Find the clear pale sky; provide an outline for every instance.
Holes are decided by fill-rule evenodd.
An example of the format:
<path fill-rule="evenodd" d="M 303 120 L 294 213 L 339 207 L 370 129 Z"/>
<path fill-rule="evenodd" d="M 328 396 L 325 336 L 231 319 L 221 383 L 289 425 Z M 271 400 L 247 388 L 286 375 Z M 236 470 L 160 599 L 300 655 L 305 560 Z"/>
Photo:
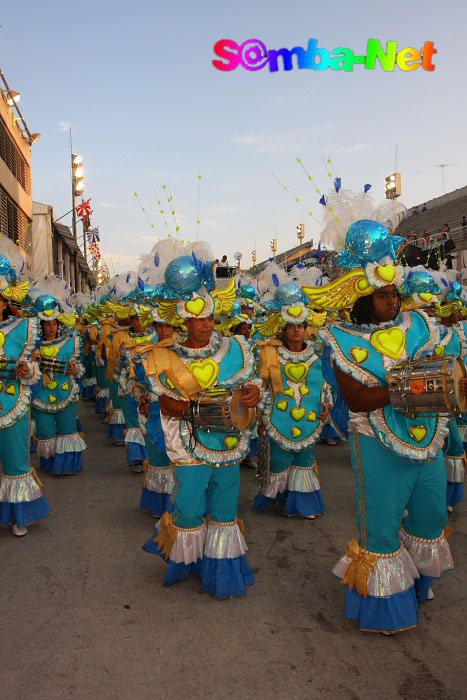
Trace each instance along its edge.
<path fill-rule="evenodd" d="M 22 93 L 20 106 L 31 131 L 43 134 L 32 148 L 33 199 L 53 205 L 57 217 L 70 209 L 68 125 L 72 125 L 74 150 L 83 156 L 86 174 L 85 198 L 92 197 L 92 224 L 100 227 L 103 254 L 113 272 L 134 269 L 139 255 L 149 251 L 157 236 L 176 229 L 169 214 L 166 228 L 155 199 L 164 197 L 162 186 L 169 185 L 183 239 L 208 239 L 217 257 L 242 252 L 244 265 L 248 267 L 255 242 L 259 261 L 269 256 L 269 241 L 276 231 L 279 251 L 296 244 L 295 225 L 304 220 L 307 238 L 318 239 L 319 227 L 273 179 L 273 173 L 320 218 L 318 197 L 295 161 L 299 155 L 323 191 L 330 185 L 325 161 L 329 155 L 344 186 L 358 189 L 368 182 L 383 199 L 383 178 L 395 170 L 395 145 L 398 149 L 398 168 L 403 174 L 403 201 L 408 207 L 442 194 L 441 171 L 434 166 L 441 163 L 452 164 L 445 171 L 446 192 L 467 185 L 466 93 L 467 57 L 466 41 L 467 5 L 460 0 L 335 1 L 330 3 L 297 0 L 245 2 L 135 0 L 131 2 L 100 0 L 65 3 L 61 0 L 10 4 L 0 12 L 0 66 L 12 88 Z M 306 47 L 309 38 L 316 38 L 319 46 L 331 50 L 340 45 L 364 54 L 368 38 L 398 41 L 398 49 L 421 46 L 433 40 L 438 51 L 433 60 L 436 70 L 387 73 L 355 66 L 353 73 L 306 70 L 272 73 L 268 70 L 219 72 L 212 65 L 214 43 L 224 37 L 237 42 L 257 37 L 270 49 Z M 196 227 L 198 174 L 203 176 L 200 185 L 200 227 Z M 137 192 L 148 213 L 153 230 L 133 193 Z"/>

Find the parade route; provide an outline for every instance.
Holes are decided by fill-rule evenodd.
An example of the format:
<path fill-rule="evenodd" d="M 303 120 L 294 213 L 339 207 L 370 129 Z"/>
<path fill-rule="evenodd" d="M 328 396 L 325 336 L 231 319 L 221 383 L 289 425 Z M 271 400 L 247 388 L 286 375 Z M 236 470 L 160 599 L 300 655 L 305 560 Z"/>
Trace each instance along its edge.
<path fill-rule="evenodd" d="M 326 513 L 313 521 L 251 511 L 256 489 L 252 470 L 243 467 L 239 517 L 244 520 L 250 562 L 257 580 L 246 597 L 219 602 L 199 593 L 199 581 L 193 577 L 168 589 L 162 588 L 165 562 L 142 551 L 141 546 L 154 530 L 154 518 L 138 509 L 142 477 L 127 468 L 124 448 L 111 445 L 91 402 L 81 402 L 79 411 L 89 449 L 84 454 L 84 471 L 78 475 L 59 478 L 41 475 L 53 514 L 46 520 L 30 526 L 27 537 L 15 539 L 5 527 L 1 532 L 2 633 L 0 651 L 3 669 L 0 692 L 2 700 L 52 700 L 56 698 L 160 700 L 239 698 L 399 698 L 445 700 L 465 695 L 465 592 L 467 520 L 464 503 L 449 518 L 454 531 L 450 541 L 456 569 L 434 584 L 435 599 L 421 608 L 419 628 L 392 637 L 360 633 L 354 623 L 343 624 L 344 589 L 330 573 L 351 535 L 356 536 L 354 482 L 348 446 L 318 446 L 317 453 Z"/>

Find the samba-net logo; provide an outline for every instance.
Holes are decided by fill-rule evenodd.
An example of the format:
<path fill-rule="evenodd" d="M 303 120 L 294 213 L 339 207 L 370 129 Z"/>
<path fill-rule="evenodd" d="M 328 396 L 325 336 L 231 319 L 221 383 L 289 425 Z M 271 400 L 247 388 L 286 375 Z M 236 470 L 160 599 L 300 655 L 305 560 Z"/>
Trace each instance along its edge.
<path fill-rule="evenodd" d="M 419 68 L 429 71 L 435 70 L 432 60 L 437 51 L 432 41 L 426 41 L 420 50 L 410 47 L 403 48 L 398 50 L 396 41 L 387 41 L 385 49 L 378 39 L 368 39 L 366 55 L 359 55 L 349 48 L 338 47 L 330 51 L 318 47 L 318 39 L 309 39 L 307 49 L 299 46 L 290 49 L 268 50 L 264 43 L 256 39 L 247 40 L 241 44 L 229 39 L 222 39 L 214 44 L 214 53 L 218 58 L 212 61 L 215 68 L 221 71 L 234 71 L 239 65 L 249 71 L 257 71 L 268 66 L 270 72 L 277 72 L 281 68 L 287 72 L 295 68 L 322 71 L 327 69 L 352 72 L 355 64 L 361 64 L 366 69 L 375 69 L 377 65 L 386 72 L 393 72 L 396 66 L 403 71 L 413 71 Z"/>

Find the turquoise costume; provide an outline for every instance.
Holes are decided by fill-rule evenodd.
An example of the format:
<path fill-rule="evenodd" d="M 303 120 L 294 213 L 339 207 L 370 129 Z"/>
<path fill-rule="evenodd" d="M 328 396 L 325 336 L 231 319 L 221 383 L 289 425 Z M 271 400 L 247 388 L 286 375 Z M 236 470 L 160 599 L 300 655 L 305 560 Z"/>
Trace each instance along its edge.
<path fill-rule="evenodd" d="M 41 342 L 39 349 L 41 361 L 56 361 L 66 364 L 72 361 L 76 367 L 75 375 L 71 376 L 65 372 L 56 372 L 52 370 L 44 369 L 43 382 L 33 401 L 33 414 L 36 426 L 36 442 L 41 470 L 54 474 L 74 474 L 82 470 L 82 453 L 86 448 L 86 443 L 77 431 L 77 411 L 79 399 L 79 386 L 76 380 L 83 375 L 84 370 L 80 362 L 80 338 L 74 331 L 54 340 Z"/>
<path fill-rule="evenodd" d="M 0 393 L 0 457 L 3 472 L 0 481 L 0 521 L 2 525 L 16 525 L 22 527 L 47 517 L 51 511 L 44 497 L 34 471 L 29 464 L 29 409 L 31 398 L 31 387 L 41 379 L 38 364 L 30 361 L 35 347 L 38 330 L 36 319 L 30 318 L 19 319 L 14 317 L 0 323 Z M 15 363 L 19 361 L 24 361 L 28 363 L 29 372 L 26 378 L 16 378 Z M 1 359 L 14 361 L 12 366 Z"/>

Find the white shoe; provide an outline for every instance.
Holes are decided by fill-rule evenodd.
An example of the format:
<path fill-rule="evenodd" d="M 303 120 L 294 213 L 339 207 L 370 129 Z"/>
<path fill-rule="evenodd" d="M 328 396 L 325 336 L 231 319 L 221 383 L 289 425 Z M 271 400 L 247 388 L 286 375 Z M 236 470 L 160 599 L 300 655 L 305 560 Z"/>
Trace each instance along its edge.
<path fill-rule="evenodd" d="M 326 441 L 329 446 L 336 446 L 338 444 L 336 439 L 334 438 L 327 438 L 327 440 Z"/>
<path fill-rule="evenodd" d="M 117 446 L 124 446 L 125 442 L 122 440 L 115 440 L 114 443 Z"/>
<path fill-rule="evenodd" d="M 449 512 L 453 512 L 453 507 L 451 506 L 447 506 L 447 511 Z"/>
<path fill-rule="evenodd" d="M 311 520 L 316 518 L 316 515 L 311 515 L 309 516 L 303 516 L 307 519 L 311 519 Z"/>
<path fill-rule="evenodd" d="M 134 473 L 142 473 L 144 470 L 143 464 L 140 462 L 139 462 L 132 465 L 131 468 Z"/>
<path fill-rule="evenodd" d="M 433 591 L 431 587 L 430 586 L 427 596 L 427 600 L 433 600 L 435 596 Z"/>
<path fill-rule="evenodd" d="M 17 537 L 22 537 L 27 534 L 28 530 L 27 531 L 27 527 L 21 527 L 16 524 L 12 524 L 12 534 Z"/>

